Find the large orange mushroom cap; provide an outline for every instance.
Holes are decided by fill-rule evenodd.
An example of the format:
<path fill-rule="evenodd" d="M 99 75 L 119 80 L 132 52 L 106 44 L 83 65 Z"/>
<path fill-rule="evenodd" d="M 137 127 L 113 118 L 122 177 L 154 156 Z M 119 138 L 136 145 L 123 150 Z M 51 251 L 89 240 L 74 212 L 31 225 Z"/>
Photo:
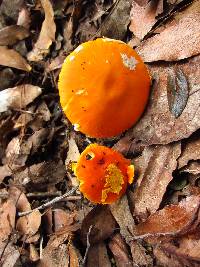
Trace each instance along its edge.
<path fill-rule="evenodd" d="M 129 160 L 124 158 L 121 154 L 114 150 L 110 148 L 103 146 L 95 144 L 91 144 L 82 152 L 75 168 L 75 174 L 80 183 L 79 189 L 83 194 L 86 198 L 95 203 L 108 204 L 113 202 L 120 198 L 125 192 L 127 187 L 128 183 L 132 183 L 134 174 L 134 169 Z"/>
<path fill-rule="evenodd" d="M 105 38 L 100 38 L 93 41 L 89 41 L 78 46 L 65 60 L 60 73 L 58 86 L 61 105 L 64 112 L 76 129 L 92 137 L 103 138 L 116 136 L 132 126 L 139 118 L 143 112 L 148 99 L 150 87 L 150 77 L 147 69 L 140 57 L 134 50 L 125 43 L 121 41 Z"/>

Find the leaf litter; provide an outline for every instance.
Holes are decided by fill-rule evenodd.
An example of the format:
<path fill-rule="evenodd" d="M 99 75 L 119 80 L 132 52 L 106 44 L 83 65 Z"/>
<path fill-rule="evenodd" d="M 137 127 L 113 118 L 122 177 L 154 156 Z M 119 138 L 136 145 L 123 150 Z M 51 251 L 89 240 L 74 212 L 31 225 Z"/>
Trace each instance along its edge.
<path fill-rule="evenodd" d="M 0 2 L 0 97 L 0 156 L 0 229 L 0 266 L 24 266 L 36 264 L 38 266 L 119 266 L 198 266 L 200 241 L 199 231 L 200 175 L 199 134 L 199 93 L 200 61 L 199 52 L 199 1 L 135 1 L 95 1 L 89 4 L 83 1 L 51 1 L 47 0 L 31 1 L 17 0 L 13 1 L 4 0 Z M 74 131 L 61 111 L 57 90 L 57 80 L 60 69 L 66 55 L 83 41 L 87 41 L 102 35 L 112 38 L 118 38 L 128 43 L 138 44 L 137 49 L 145 61 L 152 77 L 151 95 L 146 110 L 137 124 L 121 136 L 113 140 L 94 140 Z M 77 182 L 72 173 L 72 166 L 83 149 L 92 142 L 97 142 L 114 147 L 132 161 L 135 166 L 135 179 L 125 195 L 118 202 L 105 206 L 95 205 L 84 199 L 76 188 Z M 67 191 L 72 193 L 62 198 Z"/>

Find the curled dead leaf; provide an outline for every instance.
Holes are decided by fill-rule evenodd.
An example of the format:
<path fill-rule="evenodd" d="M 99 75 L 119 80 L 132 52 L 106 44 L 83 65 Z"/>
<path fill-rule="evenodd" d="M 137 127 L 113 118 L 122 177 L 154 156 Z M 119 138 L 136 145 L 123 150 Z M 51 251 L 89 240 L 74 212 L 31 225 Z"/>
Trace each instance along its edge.
<path fill-rule="evenodd" d="M 9 49 L 5 46 L 0 46 L 0 65 L 6 66 L 18 69 L 23 70 L 28 72 L 31 71 L 31 67 L 23 57 L 17 52 L 13 49 Z"/>
<path fill-rule="evenodd" d="M 45 19 L 42 25 L 41 31 L 38 39 L 34 46 L 33 50 L 32 51 L 28 53 L 27 57 L 29 61 L 34 61 L 36 62 L 41 60 L 48 54 L 50 46 L 55 39 L 56 26 L 54 20 L 54 13 L 51 2 L 48 0 L 41 0 L 41 3 L 45 13 Z"/>

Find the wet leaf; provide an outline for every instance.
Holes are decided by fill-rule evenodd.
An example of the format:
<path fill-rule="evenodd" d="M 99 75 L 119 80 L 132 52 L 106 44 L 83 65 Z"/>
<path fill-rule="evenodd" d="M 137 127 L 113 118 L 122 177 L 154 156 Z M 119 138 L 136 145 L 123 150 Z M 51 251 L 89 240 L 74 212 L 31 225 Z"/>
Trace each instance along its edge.
<path fill-rule="evenodd" d="M 27 62 L 19 53 L 12 49 L 8 49 L 8 48 L 4 46 L 0 46 L 0 65 L 6 66 L 18 69 L 23 70 L 28 72 L 31 71 L 31 67 Z"/>
<path fill-rule="evenodd" d="M 28 53 L 27 57 L 29 61 L 34 61 L 36 62 L 41 60 L 49 53 L 49 49 L 52 43 L 55 39 L 56 26 L 54 20 L 54 14 L 52 6 L 50 1 L 48 0 L 41 0 L 41 3 L 45 13 L 45 19 L 42 25 L 42 26 L 39 37 L 37 41 L 34 46 L 33 50 L 32 51 Z"/>
<path fill-rule="evenodd" d="M 190 57 L 196 55 L 200 53 L 200 35 L 199 31 L 200 23 L 200 1 L 196 0 L 187 8 L 181 12 L 176 14 L 173 20 L 169 22 L 161 33 L 154 36 L 143 42 L 137 49 L 137 51 L 141 56 L 145 62 L 149 62 L 161 60 L 169 61 L 173 61 L 182 59 Z"/>
<path fill-rule="evenodd" d="M 24 39 L 29 36 L 29 31 L 25 28 L 21 26 L 17 25 L 10 25 L 12 26 L 8 26 L 0 30 L 0 45 L 3 46 L 12 45 L 16 43 L 16 42 Z"/>
<path fill-rule="evenodd" d="M 183 72 L 179 69 L 175 72 L 176 76 L 171 76 L 169 73 L 167 86 L 168 98 L 169 108 L 172 114 L 177 118 L 181 115 L 187 103 L 188 98 L 189 96 L 189 92 L 188 83 L 186 78 Z"/>

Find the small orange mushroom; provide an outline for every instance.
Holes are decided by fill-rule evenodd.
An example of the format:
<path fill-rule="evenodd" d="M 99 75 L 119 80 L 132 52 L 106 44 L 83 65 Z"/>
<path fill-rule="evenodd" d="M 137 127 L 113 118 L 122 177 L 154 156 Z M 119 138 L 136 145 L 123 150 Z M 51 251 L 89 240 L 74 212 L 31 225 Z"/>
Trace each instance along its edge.
<path fill-rule="evenodd" d="M 81 154 L 76 166 L 74 170 L 76 176 L 80 183 L 79 189 L 83 194 L 86 198 L 95 203 L 108 204 L 113 202 L 120 198 L 125 192 L 128 184 L 133 183 L 134 169 L 129 160 L 125 158 L 118 152 L 110 148 L 96 144 L 91 144 Z"/>
<path fill-rule="evenodd" d="M 58 86 L 61 105 L 65 114 L 74 126 L 74 128 L 92 137 L 103 138 L 116 136 L 131 127 L 139 118 L 143 112 L 148 99 L 150 88 L 150 77 L 147 69 L 140 57 L 132 48 L 122 41 L 105 38 L 99 38 L 93 41 L 89 41 L 78 46 L 65 60 L 60 73 Z"/>

